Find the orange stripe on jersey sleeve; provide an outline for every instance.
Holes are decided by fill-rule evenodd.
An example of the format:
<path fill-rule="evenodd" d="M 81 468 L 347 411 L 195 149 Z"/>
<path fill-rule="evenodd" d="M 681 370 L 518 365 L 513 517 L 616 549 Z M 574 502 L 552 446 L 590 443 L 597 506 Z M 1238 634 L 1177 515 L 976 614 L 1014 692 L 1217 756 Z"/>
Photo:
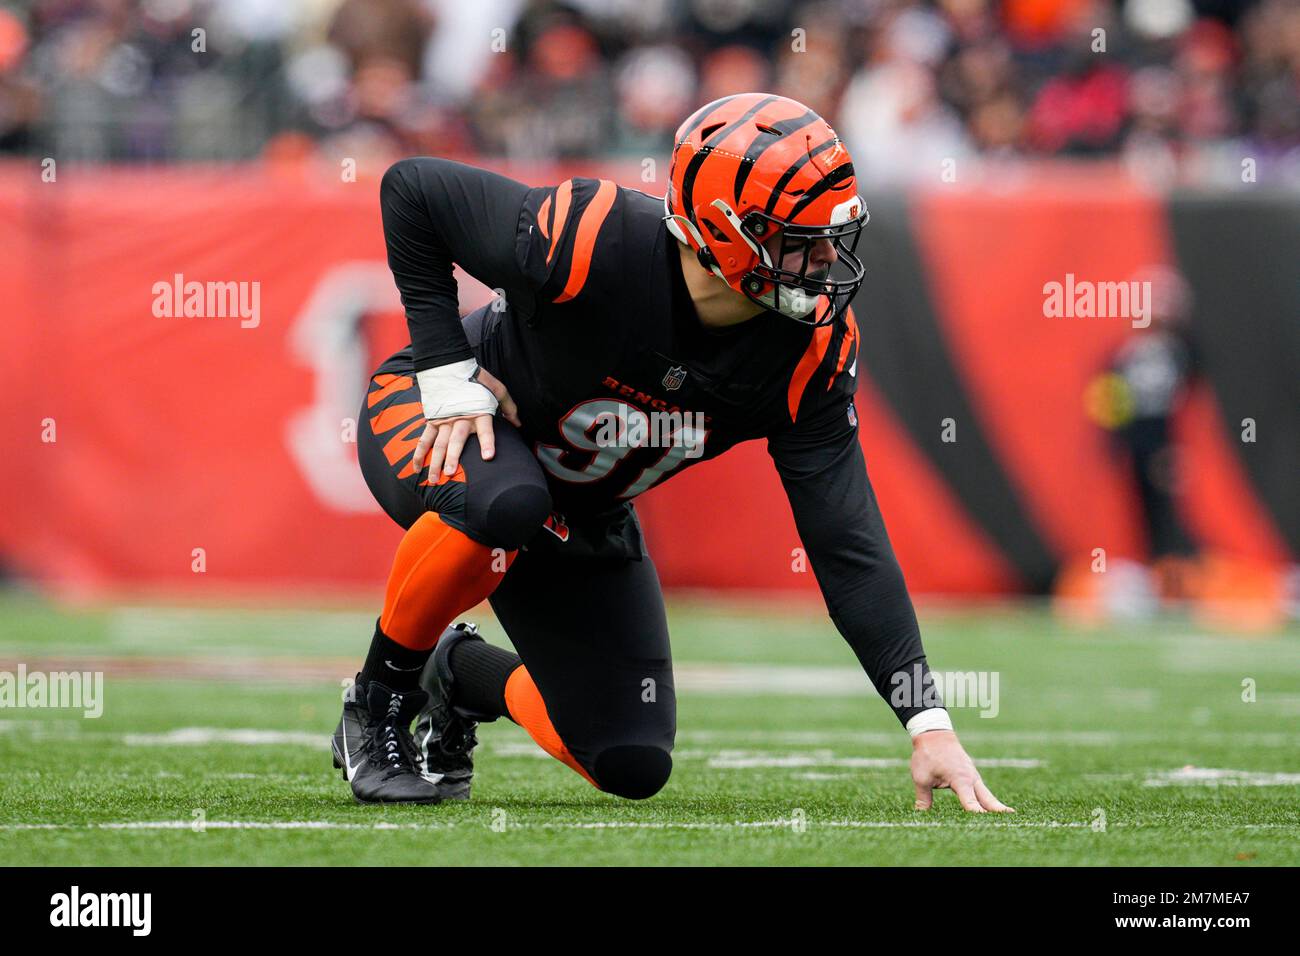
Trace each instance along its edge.
<path fill-rule="evenodd" d="M 829 346 L 832 329 L 831 324 L 815 328 L 811 339 L 793 374 L 788 391 L 788 405 L 792 422 L 796 420 L 799 404 L 810 379 L 824 358 Z"/>
<path fill-rule="evenodd" d="M 561 303 L 573 298 L 581 291 L 587 279 L 595 249 L 596 238 L 613 205 L 617 192 L 616 184 L 608 180 L 601 180 L 596 194 L 587 205 L 580 217 L 568 277 L 563 292 L 553 301 Z"/>
<path fill-rule="evenodd" d="M 555 254 L 567 220 L 571 202 L 572 190 L 572 180 L 570 179 L 560 184 L 556 191 L 556 202 L 554 222 L 551 238 L 551 244 L 549 248 L 546 261 L 550 264 Z"/>
<path fill-rule="evenodd" d="M 856 341 L 858 334 L 857 325 L 851 307 L 847 310 L 847 328 L 841 344 L 840 352 L 834 372 L 830 377 L 827 384 L 828 392 L 833 384 L 835 379 L 845 367 L 853 345 Z"/>
<path fill-rule="evenodd" d="M 540 206 L 537 219 L 538 228 L 543 238 L 550 238 L 547 222 L 550 212 L 551 198 L 548 194 Z"/>

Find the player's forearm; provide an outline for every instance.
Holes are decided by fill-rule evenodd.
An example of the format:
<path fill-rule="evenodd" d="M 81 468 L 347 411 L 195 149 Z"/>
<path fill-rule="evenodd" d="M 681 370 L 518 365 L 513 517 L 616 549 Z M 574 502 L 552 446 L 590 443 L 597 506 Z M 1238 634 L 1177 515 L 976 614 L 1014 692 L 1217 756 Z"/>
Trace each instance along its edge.
<path fill-rule="evenodd" d="M 855 429 L 844 429 L 838 416 L 828 416 L 830 435 L 811 427 L 807 443 L 790 437 L 772 442 L 771 448 L 803 542 L 833 622 L 852 649 L 875 687 L 908 730 L 919 713 L 940 707 L 929 673 L 915 612 L 870 483 Z"/>
<path fill-rule="evenodd" d="M 922 711 L 942 706 L 936 687 L 932 684 L 917 619 L 901 573 L 891 551 L 881 555 L 873 545 L 846 542 L 838 547 L 811 549 L 813 563 L 833 622 L 853 651 L 874 687 L 905 727 Z"/>

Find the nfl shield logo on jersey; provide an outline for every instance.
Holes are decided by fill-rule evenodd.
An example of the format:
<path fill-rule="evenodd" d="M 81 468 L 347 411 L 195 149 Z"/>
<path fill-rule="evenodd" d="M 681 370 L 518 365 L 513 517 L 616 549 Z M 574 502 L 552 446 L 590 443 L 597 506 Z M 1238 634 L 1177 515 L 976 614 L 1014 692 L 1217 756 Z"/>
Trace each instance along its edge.
<path fill-rule="evenodd" d="M 684 382 L 687 373 L 683 366 L 675 366 L 670 368 L 663 378 L 662 383 L 665 388 L 670 391 L 679 389 Z"/>

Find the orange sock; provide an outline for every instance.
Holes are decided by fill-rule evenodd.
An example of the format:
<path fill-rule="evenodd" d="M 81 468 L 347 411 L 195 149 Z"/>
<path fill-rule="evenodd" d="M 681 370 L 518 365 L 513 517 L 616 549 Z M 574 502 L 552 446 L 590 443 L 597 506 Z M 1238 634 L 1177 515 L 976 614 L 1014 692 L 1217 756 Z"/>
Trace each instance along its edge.
<path fill-rule="evenodd" d="M 599 789 L 594 780 L 566 748 L 552 724 L 540 693 L 525 667 L 519 665 L 510 675 L 506 683 L 505 698 L 508 713 L 512 720 L 524 728 L 545 752 L 564 763 Z"/>
<path fill-rule="evenodd" d="M 398 547 L 387 584 L 379 629 L 392 640 L 412 650 L 429 650 L 457 615 L 473 607 L 492 594 L 517 552 L 505 552 L 504 567 L 498 553 L 447 524 L 436 513 L 428 512 L 421 516 L 407 531 Z"/>

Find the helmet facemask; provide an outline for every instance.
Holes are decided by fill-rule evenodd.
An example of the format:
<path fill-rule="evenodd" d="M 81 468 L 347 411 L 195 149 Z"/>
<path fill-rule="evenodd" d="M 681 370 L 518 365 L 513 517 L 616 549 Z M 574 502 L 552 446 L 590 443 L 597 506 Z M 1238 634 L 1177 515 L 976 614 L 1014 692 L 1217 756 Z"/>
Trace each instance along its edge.
<path fill-rule="evenodd" d="M 809 225 L 787 222 L 759 210 L 751 210 L 741 220 L 726 201 L 719 199 L 696 208 L 697 225 L 684 216 L 669 214 L 665 218 L 673 235 L 696 251 L 700 264 L 762 308 L 811 326 L 829 325 L 845 313 L 864 280 L 865 270 L 855 250 L 869 216 L 859 197 L 855 197 L 835 207 L 830 225 Z M 813 249 L 822 239 L 832 242 L 837 258 L 827 271 L 818 273 L 813 264 Z M 774 256 L 768 248 L 779 235 L 779 255 Z M 824 295 L 828 306 L 817 312 Z"/>
<path fill-rule="evenodd" d="M 756 304 L 802 323 L 817 326 L 831 324 L 845 312 L 864 281 L 865 270 L 855 251 L 869 216 L 864 206 L 859 216 L 835 225 L 811 226 L 783 222 L 761 211 L 753 211 L 746 216 L 741 228 L 759 244 L 761 261 L 744 278 L 741 287 L 745 295 Z M 812 262 L 813 249 L 821 240 L 830 240 L 836 253 L 836 262 L 819 272 Z M 779 236 L 779 254 L 774 256 L 768 251 L 773 236 Z M 815 311 L 822 296 L 826 297 L 829 306 L 819 314 Z"/>

